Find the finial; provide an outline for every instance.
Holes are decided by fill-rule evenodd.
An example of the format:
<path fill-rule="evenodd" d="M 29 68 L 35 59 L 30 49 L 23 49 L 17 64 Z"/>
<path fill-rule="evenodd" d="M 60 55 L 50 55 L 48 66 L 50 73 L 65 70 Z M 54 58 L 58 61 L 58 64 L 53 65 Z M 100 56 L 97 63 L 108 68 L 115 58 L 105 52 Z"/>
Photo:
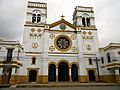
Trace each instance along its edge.
<path fill-rule="evenodd" d="M 62 14 L 61 19 L 64 19 L 65 16 L 63 15 Z"/>

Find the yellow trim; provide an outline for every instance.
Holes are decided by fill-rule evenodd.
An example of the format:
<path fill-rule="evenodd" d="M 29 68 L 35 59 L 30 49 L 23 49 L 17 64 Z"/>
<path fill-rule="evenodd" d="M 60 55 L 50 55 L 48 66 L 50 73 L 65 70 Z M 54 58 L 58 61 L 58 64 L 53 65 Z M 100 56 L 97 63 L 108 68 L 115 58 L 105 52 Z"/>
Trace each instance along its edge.
<path fill-rule="evenodd" d="M 53 62 L 49 62 L 48 65 L 48 69 L 50 65 L 53 64 L 56 66 L 57 69 L 58 65 L 57 63 L 52 61 Z"/>
<path fill-rule="evenodd" d="M 63 62 L 67 63 L 69 68 L 71 68 L 71 64 L 66 60 L 61 60 L 57 62 L 58 66 L 61 62 Z"/>
<path fill-rule="evenodd" d="M 78 68 L 79 68 L 79 64 L 76 62 L 72 62 L 71 64 L 71 68 L 74 63 L 77 67 Z"/>
<path fill-rule="evenodd" d="M 64 52 L 69 50 L 71 48 L 72 44 L 72 42 L 70 38 L 66 35 L 59 35 L 55 38 L 54 43 L 55 47 L 60 51 Z M 61 37 L 64 37 L 68 39 L 70 43 L 69 47 L 65 49 L 60 49 L 57 44 L 57 42 L 56 44 L 57 40 Z"/>

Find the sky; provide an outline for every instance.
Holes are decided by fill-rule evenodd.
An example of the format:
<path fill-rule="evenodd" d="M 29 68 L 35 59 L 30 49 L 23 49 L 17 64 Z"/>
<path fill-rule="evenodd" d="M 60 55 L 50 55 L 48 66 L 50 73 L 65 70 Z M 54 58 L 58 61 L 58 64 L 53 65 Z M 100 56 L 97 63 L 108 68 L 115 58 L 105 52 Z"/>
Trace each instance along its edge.
<path fill-rule="evenodd" d="M 120 43 L 120 5 L 120 0 L 30 0 L 28 1 L 33 1 L 46 2 L 47 4 L 47 23 L 50 24 L 57 21 L 61 19 L 61 17 L 59 17 L 63 14 L 65 16 L 65 20 L 70 21 L 68 22 L 73 23 L 72 21 L 72 17 L 74 10 L 75 7 L 78 6 L 90 6 L 94 7 L 95 23 L 98 30 L 98 36 L 100 48 L 101 47 L 108 45 L 110 43 Z M 22 44 L 24 30 L 24 26 L 26 19 L 27 1 L 29 0 L 0 0 L 0 38 L 6 40 L 17 40 L 21 42 Z"/>

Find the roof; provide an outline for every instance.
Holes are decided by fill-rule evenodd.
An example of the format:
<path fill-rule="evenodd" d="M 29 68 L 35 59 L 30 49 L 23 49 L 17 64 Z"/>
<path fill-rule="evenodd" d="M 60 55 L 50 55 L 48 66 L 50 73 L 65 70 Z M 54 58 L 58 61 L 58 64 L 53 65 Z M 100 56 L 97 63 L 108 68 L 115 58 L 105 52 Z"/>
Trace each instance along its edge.
<path fill-rule="evenodd" d="M 72 24 L 64 19 L 62 19 L 58 21 L 51 24 L 50 23 L 50 28 L 54 27 L 62 23 L 63 23 L 74 29 L 76 29 L 76 27 Z"/>

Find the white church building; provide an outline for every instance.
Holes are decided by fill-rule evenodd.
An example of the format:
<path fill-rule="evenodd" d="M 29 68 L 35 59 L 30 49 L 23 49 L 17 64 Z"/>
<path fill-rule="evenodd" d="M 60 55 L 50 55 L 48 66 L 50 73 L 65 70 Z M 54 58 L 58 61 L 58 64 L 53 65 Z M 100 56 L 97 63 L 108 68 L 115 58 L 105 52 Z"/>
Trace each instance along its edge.
<path fill-rule="evenodd" d="M 24 27 L 23 43 L 21 46 L 19 42 L 15 41 L 5 41 L 1 39 L 0 40 L 0 84 L 7 84 L 30 83 L 38 83 L 61 82 L 80 82 L 78 83 L 87 82 L 120 82 L 120 43 L 110 43 L 109 45 L 102 48 L 99 47 L 99 42 L 97 33 L 97 29 L 95 25 L 95 20 L 93 7 L 90 7 L 76 6 L 74 11 L 73 14 L 73 23 L 71 23 L 65 20 L 64 16 L 62 15 L 60 20 L 57 21 L 50 24 L 47 24 L 47 3 L 37 2 L 31 2 L 29 1 L 28 3 L 26 15 L 26 21 Z"/>

